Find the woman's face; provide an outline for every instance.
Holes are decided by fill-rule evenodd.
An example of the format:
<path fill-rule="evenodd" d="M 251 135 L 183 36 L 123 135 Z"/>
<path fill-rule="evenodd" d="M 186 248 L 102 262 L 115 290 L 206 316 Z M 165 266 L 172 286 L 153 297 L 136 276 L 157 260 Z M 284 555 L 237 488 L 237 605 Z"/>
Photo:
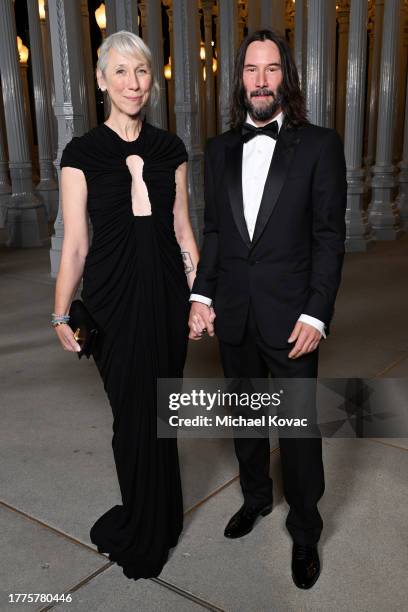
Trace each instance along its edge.
<path fill-rule="evenodd" d="M 147 103 L 150 93 L 152 85 L 152 75 L 146 60 L 140 55 L 122 55 L 112 47 L 108 52 L 108 60 L 106 69 L 104 74 L 98 71 L 98 83 L 102 90 L 108 92 L 113 110 L 114 108 L 127 115 L 131 116 L 138 115 L 141 110 Z"/>

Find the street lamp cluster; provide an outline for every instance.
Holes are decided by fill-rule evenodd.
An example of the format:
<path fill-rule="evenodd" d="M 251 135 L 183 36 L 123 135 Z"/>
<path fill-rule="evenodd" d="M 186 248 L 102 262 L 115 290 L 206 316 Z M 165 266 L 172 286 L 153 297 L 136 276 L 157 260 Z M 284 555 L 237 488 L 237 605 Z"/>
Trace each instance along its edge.
<path fill-rule="evenodd" d="M 101 31 L 103 39 L 106 31 L 106 11 L 105 4 L 101 3 L 95 11 L 95 17 L 97 24 Z M 205 46 L 203 41 L 201 41 L 200 48 L 200 59 L 203 64 L 202 68 L 203 80 L 206 81 L 206 71 L 204 63 L 206 56 Z M 166 80 L 171 80 L 172 76 L 171 57 L 169 57 L 168 63 L 163 67 L 164 76 Z M 216 57 L 212 57 L 212 67 L 213 73 L 217 73 L 217 68 L 218 66 Z M 214 47 L 214 41 L 211 41 L 212 47 Z"/>

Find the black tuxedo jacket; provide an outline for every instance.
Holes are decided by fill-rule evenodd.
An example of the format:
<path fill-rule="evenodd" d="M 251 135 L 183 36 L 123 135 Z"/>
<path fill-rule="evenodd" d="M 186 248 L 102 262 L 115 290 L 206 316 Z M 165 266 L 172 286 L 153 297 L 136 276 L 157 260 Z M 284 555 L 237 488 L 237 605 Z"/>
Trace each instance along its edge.
<path fill-rule="evenodd" d="M 300 314 L 304 313 L 324 321 L 328 333 L 340 280 L 344 253 L 346 194 L 346 168 L 342 143 L 336 131 L 309 124 L 298 128 L 281 127 L 266 181 L 252 241 L 249 236 L 243 212 L 242 177 L 242 144 L 240 130 L 231 130 L 208 141 L 205 152 L 205 185 L 204 239 L 196 279 L 191 292 L 212 298 L 216 314 L 215 331 L 220 340 L 233 344 L 239 344 L 243 336 L 250 301 L 253 307 L 257 326 L 263 338 L 273 348 L 289 347 L 287 340 Z"/>

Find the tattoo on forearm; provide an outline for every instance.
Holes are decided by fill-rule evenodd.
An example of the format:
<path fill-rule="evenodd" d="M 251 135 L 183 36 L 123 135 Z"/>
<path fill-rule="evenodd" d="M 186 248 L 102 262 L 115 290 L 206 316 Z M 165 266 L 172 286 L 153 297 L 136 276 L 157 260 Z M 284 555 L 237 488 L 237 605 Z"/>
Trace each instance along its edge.
<path fill-rule="evenodd" d="M 181 251 L 182 257 L 183 258 L 185 274 L 189 274 L 190 272 L 194 271 L 194 267 L 190 253 L 186 251 Z"/>

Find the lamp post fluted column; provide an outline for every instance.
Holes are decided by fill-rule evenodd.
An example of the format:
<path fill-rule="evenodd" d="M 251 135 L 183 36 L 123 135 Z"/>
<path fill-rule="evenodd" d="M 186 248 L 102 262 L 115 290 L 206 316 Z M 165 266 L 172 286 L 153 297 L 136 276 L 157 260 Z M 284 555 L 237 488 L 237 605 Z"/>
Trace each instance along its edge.
<path fill-rule="evenodd" d="M 40 21 L 37 0 L 27 0 L 27 5 L 29 24 L 31 54 L 32 60 L 32 73 L 35 105 L 39 166 L 39 182 L 36 186 L 36 190 L 46 207 L 49 220 L 54 220 L 58 210 L 58 187 L 55 177 L 53 162 L 53 150 L 52 143 L 50 111 L 45 79 L 45 71 Z"/>
<path fill-rule="evenodd" d="M 82 36 L 84 56 L 84 68 L 86 88 L 89 125 L 89 130 L 97 125 L 96 102 L 95 90 L 96 82 L 96 76 L 93 68 L 89 18 L 89 13 L 87 0 L 81 0 L 81 16 Z"/>
<path fill-rule="evenodd" d="M 374 23 L 370 43 L 372 45 L 369 69 L 370 73 L 368 99 L 368 107 L 367 111 L 368 115 L 367 128 L 367 154 L 365 159 L 365 163 L 367 170 L 366 182 L 371 185 L 371 167 L 374 163 L 375 157 L 377 134 L 378 106 L 378 99 L 380 76 L 380 70 L 381 50 L 383 23 L 384 0 L 375 0 L 374 9 Z"/>
<path fill-rule="evenodd" d="M 1 79 L 0 81 L 0 197 L 11 193 L 11 186 L 9 178 L 7 149 L 6 134 L 4 116 L 4 111 L 2 97 Z M 0 216 L 1 214 L 1 199 L 0 201 Z"/>
<path fill-rule="evenodd" d="M 169 125 L 169 130 L 175 132 L 176 130 L 176 120 L 174 107 L 175 103 L 174 78 L 174 68 L 172 64 L 174 65 L 174 43 L 173 20 L 173 8 L 166 8 L 166 13 L 168 18 L 168 27 L 170 43 L 170 53 L 169 60 L 171 75 L 167 82 L 168 103 L 169 115 L 168 113 Z M 166 7 L 170 5 L 171 0 L 164 0 Z"/>
<path fill-rule="evenodd" d="M 346 83 L 348 67 L 348 52 L 350 52 L 350 48 L 348 44 L 349 38 L 350 2 L 350 0 L 340 0 L 337 16 L 337 20 L 339 25 L 338 30 L 338 50 L 337 73 L 336 104 L 336 128 L 341 137 L 344 138 L 345 116 Z"/>
<path fill-rule="evenodd" d="M 295 15 L 294 19 L 295 23 L 294 44 L 294 54 L 301 88 L 304 89 L 306 85 L 306 69 L 307 47 L 307 0 L 298 0 L 295 4 Z"/>
<path fill-rule="evenodd" d="M 380 79 L 378 110 L 378 122 L 376 156 L 375 164 L 372 169 L 373 174 L 371 183 L 372 189 L 372 198 L 369 216 L 377 240 L 393 240 L 402 234 L 398 212 L 394 201 L 396 185 L 396 168 L 393 163 L 393 146 L 397 81 L 399 18 L 400 0 L 387 0 L 384 7 L 384 11 Z"/>
<path fill-rule="evenodd" d="M 5 0 L 2 4 L 2 17 L 0 21 L 0 69 L 2 85 L 5 120 L 9 155 L 9 165 L 12 189 L 11 196 L 6 199 L 4 211 L 8 235 L 7 246 L 22 247 L 42 246 L 48 242 L 48 230 L 45 206 L 34 193 L 32 178 L 32 165 L 30 157 L 24 108 L 23 92 L 16 43 L 16 29 L 14 17 L 14 8 L 11 0 Z"/>
<path fill-rule="evenodd" d="M 215 106 L 214 93 L 215 89 L 213 68 L 212 63 L 213 58 L 212 41 L 212 11 L 214 3 L 213 0 L 201 0 L 204 22 L 205 65 L 205 70 L 206 76 L 205 83 L 206 135 L 207 138 L 211 137 L 215 135 Z"/>
<path fill-rule="evenodd" d="M 367 0 L 351 0 L 350 15 L 350 30 L 349 34 L 345 110 L 345 154 L 347 169 L 347 181 L 348 185 L 347 194 L 346 229 L 346 247 L 348 251 L 365 251 L 367 247 L 367 241 L 369 237 L 369 227 L 363 208 L 364 197 L 366 193 L 365 170 L 362 165 L 364 108 L 365 88 L 366 56 Z"/>
<path fill-rule="evenodd" d="M 5 123 L 4 122 L 4 114 L 2 98 L 1 83 L 0 79 L 0 244 L 6 242 L 7 236 L 7 231 L 5 227 L 5 213 L 3 209 L 3 204 L 11 192 L 11 186 L 9 178 L 8 162 Z"/>
<path fill-rule="evenodd" d="M 407 80 L 406 93 L 405 114 L 404 133 L 403 156 L 402 160 L 399 164 L 400 171 L 398 179 L 399 190 L 397 200 L 397 205 L 399 209 L 401 220 L 404 228 L 408 230 L 408 77 Z"/>
<path fill-rule="evenodd" d="M 143 34 L 145 42 L 147 43 L 152 53 L 153 70 L 160 87 L 160 94 L 156 106 L 150 105 L 147 111 L 147 119 L 154 125 L 163 129 L 167 129 L 166 95 L 166 91 L 163 72 L 164 61 L 163 48 L 163 38 L 162 25 L 161 4 L 160 0 L 150 0 L 144 3 L 144 16 L 142 12 L 142 24 L 145 28 L 147 37 Z M 140 1 L 139 4 L 142 8 Z"/>
<path fill-rule="evenodd" d="M 58 143 L 58 128 L 56 119 L 53 108 L 55 100 L 55 93 L 53 71 L 50 34 L 50 29 L 48 9 L 48 0 L 44 0 L 44 15 L 40 19 L 43 55 L 45 74 L 45 81 L 47 93 L 47 102 L 49 109 L 50 125 L 52 145 L 52 159 L 54 160 L 56 156 Z M 56 179 L 56 171 L 54 174 Z"/>
<path fill-rule="evenodd" d="M 58 149 L 55 164 L 59 176 L 60 172 L 59 165 L 63 149 L 73 136 L 80 136 L 85 132 L 87 124 L 83 102 L 83 91 L 85 87 L 81 48 L 81 22 L 80 7 L 78 3 L 73 3 L 69 0 L 59 0 L 55 2 L 49 2 L 49 12 L 54 81 L 55 85 L 55 102 L 54 109 L 58 124 Z M 52 246 L 50 251 L 51 269 L 51 276 L 56 277 L 58 272 L 64 232 L 63 218 L 60 197 L 60 205 L 54 226 L 55 232 L 51 239 Z"/>
<path fill-rule="evenodd" d="M 117 31 L 124 30 L 130 31 L 138 35 L 138 2 L 135 0 L 105 0 L 107 25 L 107 34 L 109 35 Z"/>
<path fill-rule="evenodd" d="M 335 39 L 332 35 L 335 27 L 335 0 L 309 0 L 308 5 L 307 63 L 307 76 L 306 91 L 307 105 L 309 109 L 309 117 L 312 123 L 327 127 L 332 127 L 333 121 L 333 105 L 334 49 Z"/>
<path fill-rule="evenodd" d="M 224 132 L 229 128 L 230 110 L 230 100 L 231 100 L 235 53 L 238 45 L 238 39 L 239 35 L 238 28 L 238 8 L 236 0 L 223 0 L 219 6 L 219 66 L 218 70 L 219 80 L 219 94 L 218 98 L 219 110 L 219 122 L 220 132 Z"/>
<path fill-rule="evenodd" d="M 175 111 L 177 130 L 178 135 L 184 140 L 189 156 L 189 176 L 188 176 L 190 208 L 192 224 L 196 237 L 200 236 L 203 222 L 204 203 L 203 198 L 203 158 L 201 124 L 200 83 L 200 61 L 199 52 L 200 42 L 198 9 L 192 10 L 191 3 L 186 0 L 173 0 L 174 63 L 172 65 L 175 81 Z"/>
<path fill-rule="evenodd" d="M 285 31 L 285 0 L 260 0 L 260 27 L 267 27 L 272 29 L 280 34 L 284 35 Z"/>
<path fill-rule="evenodd" d="M 407 75 L 408 49 L 408 2 L 402 1 L 400 5 L 399 28 L 399 47 L 397 52 L 398 58 L 398 67 L 396 101 L 396 117 L 394 129 L 394 140 L 393 157 L 396 162 L 401 160 L 403 151 L 404 121 L 405 99 L 406 90 L 405 86 Z"/>

